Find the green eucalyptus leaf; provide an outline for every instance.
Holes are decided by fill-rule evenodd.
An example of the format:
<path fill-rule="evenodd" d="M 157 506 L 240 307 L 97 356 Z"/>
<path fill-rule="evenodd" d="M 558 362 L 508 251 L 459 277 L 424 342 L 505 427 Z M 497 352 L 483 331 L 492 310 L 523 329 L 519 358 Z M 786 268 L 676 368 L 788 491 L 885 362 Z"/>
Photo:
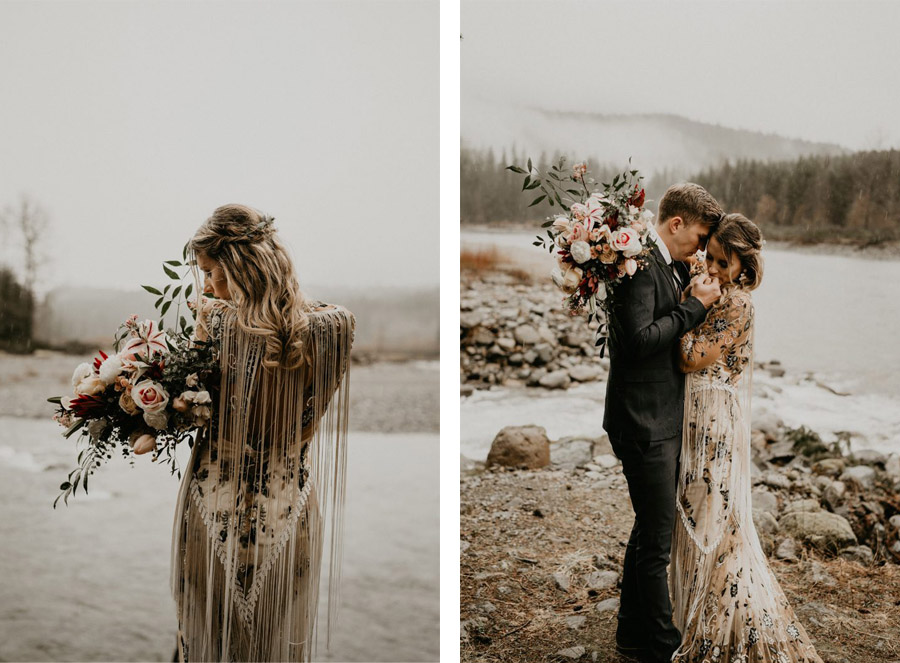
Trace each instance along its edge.
<path fill-rule="evenodd" d="M 547 197 L 546 194 L 542 194 L 533 200 L 529 207 L 534 206 L 538 204 Z"/>
<path fill-rule="evenodd" d="M 171 279 L 176 280 L 180 280 L 181 276 L 180 278 L 176 272 L 175 272 L 170 268 L 164 265 L 163 264 L 163 269 L 164 271 Z"/>
<path fill-rule="evenodd" d="M 181 261 L 173 260 L 168 260 L 170 261 L 166 261 L 163 263 L 169 265 L 177 267 L 182 266 L 184 265 Z"/>
<path fill-rule="evenodd" d="M 191 297 L 190 296 L 193 290 L 193 283 L 189 283 L 184 293 L 185 298 Z"/>
<path fill-rule="evenodd" d="M 171 296 L 173 299 L 177 297 L 180 292 L 182 288 L 181 284 L 172 292 Z"/>
<path fill-rule="evenodd" d="M 160 312 L 160 317 L 165 316 L 166 313 L 170 307 L 173 301 L 169 300 L 164 303 Z"/>
<path fill-rule="evenodd" d="M 161 295 L 164 294 L 157 289 L 153 287 L 145 285 L 140 286 L 148 292 L 155 295 Z"/>

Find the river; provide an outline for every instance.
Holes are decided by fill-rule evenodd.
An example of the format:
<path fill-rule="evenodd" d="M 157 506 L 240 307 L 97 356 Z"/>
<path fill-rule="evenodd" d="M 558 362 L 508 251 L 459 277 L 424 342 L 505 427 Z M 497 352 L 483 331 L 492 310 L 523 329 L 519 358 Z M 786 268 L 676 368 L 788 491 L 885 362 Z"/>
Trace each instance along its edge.
<path fill-rule="evenodd" d="M 141 456 L 132 468 L 116 457 L 91 478 L 90 495 L 76 494 L 67 507 L 50 508 L 58 487 L 73 463 L 72 442 L 60 437 L 60 428 L 51 421 L 0 415 L 0 568 L 3 590 L 0 605 L 0 661 L 169 661 L 174 650 L 176 622 L 168 585 L 170 539 L 178 480 Z M 322 639 L 315 661 L 436 661 L 439 657 L 439 617 L 438 434 L 351 432 L 349 439 L 348 490 L 345 526 L 342 608 L 329 652 Z"/>
<path fill-rule="evenodd" d="M 760 370 L 758 380 L 771 382 L 770 392 L 780 390 L 773 398 L 754 401 L 754 417 L 769 409 L 790 426 L 805 425 L 828 435 L 843 429 L 855 433 L 855 446 L 900 452 L 900 344 L 896 340 L 900 324 L 900 262 L 804 252 L 778 247 L 764 248 L 765 273 L 761 287 L 753 293 L 756 312 L 756 362 L 778 359 L 789 372 L 785 379 L 771 380 Z M 602 434 L 603 383 L 582 385 L 561 394 L 532 389 L 496 389 L 464 399 L 461 406 L 461 452 L 474 458 L 484 458 L 493 435 L 504 426 L 531 423 L 547 426 L 549 436 Z M 461 235 L 462 248 L 495 247 L 517 264 L 548 274 L 554 262 L 548 254 L 531 245 L 534 233 L 465 230 Z M 849 396 L 838 396 L 816 385 L 821 383 Z"/>

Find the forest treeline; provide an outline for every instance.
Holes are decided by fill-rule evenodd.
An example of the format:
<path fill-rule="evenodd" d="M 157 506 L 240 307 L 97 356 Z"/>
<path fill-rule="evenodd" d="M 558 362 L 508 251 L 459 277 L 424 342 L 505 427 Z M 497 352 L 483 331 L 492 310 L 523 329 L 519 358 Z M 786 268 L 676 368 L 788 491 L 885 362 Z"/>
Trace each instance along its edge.
<path fill-rule="evenodd" d="M 740 212 L 757 222 L 768 237 L 809 243 L 828 242 L 871 244 L 900 239 L 900 150 L 856 153 L 840 156 L 810 156 L 783 162 L 741 161 L 710 168 L 690 176 L 672 170 L 659 172 L 645 181 L 648 198 L 657 201 L 670 183 L 687 179 L 705 186 L 728 211 Z M 522 192 L 523 177 L 505 169 L 508 164 L 525 165 L 527 155 L 463 147 L 461 154 L 461 223 L 466 224 L 534 224 L 556 211 L 544 202 L 529 208 L 534 191 Z M 596 180 L 605 181 L 624 169 L 627 164 L 588 164 Z M 539 155 L 534 163 L 542 170 L 560 156 L 556 155 Z"/>

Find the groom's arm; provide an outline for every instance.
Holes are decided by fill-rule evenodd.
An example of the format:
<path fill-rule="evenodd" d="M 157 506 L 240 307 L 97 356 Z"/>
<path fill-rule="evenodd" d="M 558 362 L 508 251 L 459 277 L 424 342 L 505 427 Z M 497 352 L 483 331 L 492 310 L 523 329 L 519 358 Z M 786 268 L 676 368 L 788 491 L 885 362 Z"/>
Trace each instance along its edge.
<path fill-rule="evenodd" d="M 667 315 L 654 319 L 655 299 L 655 283 L 649 269 L 639 270 L 631 277 L 624 280 L 617 288 L 615 294 L 616 300 L 617 340 L 631 357 L 641 359 L 671 347 L 674 341 L 701 323 L 706 315 L 707 309 L 698 298 L 691 296 L 677 306 Z"/>

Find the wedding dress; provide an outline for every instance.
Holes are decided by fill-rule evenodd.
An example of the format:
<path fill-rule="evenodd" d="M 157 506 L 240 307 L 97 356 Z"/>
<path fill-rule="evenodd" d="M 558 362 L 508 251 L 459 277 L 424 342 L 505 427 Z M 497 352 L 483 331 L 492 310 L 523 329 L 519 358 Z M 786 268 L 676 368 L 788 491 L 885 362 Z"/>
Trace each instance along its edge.
<path fill-rule="evenodd" d="M 670 577 L 674 624 L 682 632 L 682 642 L 671 661 L 714 663 L 822 663 L 802 625 L 798 621 L 767 562 L 752 520 L 750 465 L 750 399 L 752 364 L 753 306 L 749 292 L 734 287 L 710 311 L 704 323 L 682 338 L 682 360 L 689 372 L 686 378 L 684 428 L 677 498 L 678 515 L 673 538 Z"/>
<path fill-rule="evenodd" d="M 179 495 L 173 534 L 171 582 L 179 620 L 180 654 L 186 661 L 309 661 L 315 631 L 324 518 L 332 511 L 329 621 L 336 607 L 334 592 L 339 579 L 341 517 L 344 499 L 348 389 L 347 372 L 355 318 L 344 308 L 309 309 L 308 362 L 298 369 L 265 368 L 263 339 L 239 328 L 235 307 L 227 301 L 210 300 L 203 313 L 210 339 L 218 350 L 222 377 L 214 428 L 195 444 Z"/>

